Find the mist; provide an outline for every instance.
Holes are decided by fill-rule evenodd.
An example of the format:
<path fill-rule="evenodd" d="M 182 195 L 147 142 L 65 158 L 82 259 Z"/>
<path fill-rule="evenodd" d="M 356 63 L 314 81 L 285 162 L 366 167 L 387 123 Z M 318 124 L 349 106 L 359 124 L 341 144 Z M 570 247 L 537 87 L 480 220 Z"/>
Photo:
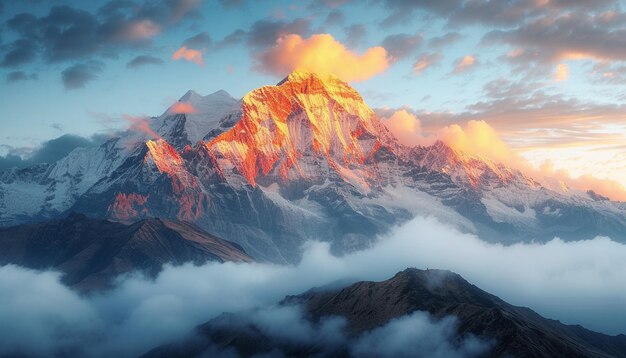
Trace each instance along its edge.
<path fill-rule="evenodd" d="M 219 320 L 212 322 L 212 326 L 227 331 L 245 332 L 254 336 L 257 331 L 260 335 L 259 340 L 273 348 L 269 352 L 260 354 L 264 357 L 282 357 L 291 356 L 289 349 L 295 347 L 311 347 L 312 351 L 306 353 L 318 357 L 345 356 L 346 352 L 355 357 L 391 357 L 465 358 L 481 356 L 491 348 L 493 341 L 481 339 L 471 334 L 459 337 L 457 319 L 453 316 L 448 316 L 435 320 L 428 312 L 418 311 L 391 320 L 382 326 L 355 336 L 350 335 L 347 330 L 347 322 L 345 318 L 337 316 L 324 317 L 318 322 L 312 322 L 306 318 L 303 307 L 292 304 L 279 306 L 275 305 L 241 313 L 226 320 Z M 205 344 L 212 347 L 208 349 L 212 357 L 237 357 L 236 353 L 231 346 L 224 349 L 205 341 L 207 337 L 197 337 Z"/>
<path fill-rule="evenodd" d="M 270 306 L 288 295 L 299 294 L 311 288 L 342 280 L 383 280 L 408 267 L 448 269 L 460 274 L 471 283 L 513 304 L 529 307 L 547 318 L 558 319 L 567 324 L 580 324 L 590 329 L 609 334 L 626 333 L 626 284 L 626 246 L 602 237 L 586 241 L 566 242 L 557 238 L 547 243 L 504 245 L 486 243 L 475 236 L 461 233 L 431 218 L 419 217 L 398 228 L 368 249 L 340 257 L 332 256 L 328 243 L 312 242 L 306 245 L 302 261 L 296 267 L 256 263 L 210 263 L 203 265 L 166 266 L 156 279 L 149 279 L 137 274 L 120 277 L 114 289 L 100 294 L 84 297 L 60 283 L 60 273 L 30 270 L 10 265 L 0 268 L 0 355 L 16 352 L 46 355 L 65 352 L 89 356 L 138 355 L 158 345 L 185 337 L 192 328 L 225 312 L 236 312 Z"/>

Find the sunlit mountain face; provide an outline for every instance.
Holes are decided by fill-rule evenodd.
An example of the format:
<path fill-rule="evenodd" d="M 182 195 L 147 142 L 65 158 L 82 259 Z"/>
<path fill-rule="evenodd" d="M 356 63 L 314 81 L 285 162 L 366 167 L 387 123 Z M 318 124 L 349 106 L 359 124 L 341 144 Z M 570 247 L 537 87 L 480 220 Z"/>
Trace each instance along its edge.
<path fill-rule="evenodd" d="M 512 357 L 626 357 L 626 285 L 626 192 L 623 186 L 621 62 L 622 4 L 618 2 L 521 1 L 503 4 L 488 1 L 394 2 L 311 1 L 301 4 L 195 0 L 34 4 L 0 2 L 3 31 L 0 43 L 0 71 L 7 72 L 0 111 L 6 141 L 0 145 L 0 333 L 0 356 L 181 356 Z"/>

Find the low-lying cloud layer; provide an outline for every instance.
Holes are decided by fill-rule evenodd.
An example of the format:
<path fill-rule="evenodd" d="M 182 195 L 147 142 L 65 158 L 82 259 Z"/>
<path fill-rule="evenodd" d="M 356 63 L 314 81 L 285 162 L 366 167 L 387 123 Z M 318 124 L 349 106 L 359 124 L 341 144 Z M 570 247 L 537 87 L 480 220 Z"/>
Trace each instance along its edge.
<path fill-rule="evenodd" d="M 285 351 L 292 347 L 310 347 L 316 351 L 310 354 L 316 356 L 343 356 L 346 352 L 355 357 L 394 357 L 465 358 L 480 356 L 490 349 L 492 342 L 480 339 L 474 335 L 458 336 L 458 320 L 453 316 L 448 316 L 438 320 L 432 317 L 428 312 L 418 311 L 391 320 L 385 325 L 354 337 L 347 332 L 347 322 L 345 318 L 337 316 L 324 317 L 317 322 L 312 322 L 306 318 L 303 308 L 299 305 L 273 306 L 247 312 L 212 322 L 212 328 L 260 333 L 262 341 L 269 340 L 268 345 L 273 347 L 272 351 L 260 354 L 265 357 L 284 357 L 290 355 Z M 231 347 L 221 349 L 213 345 L 208 351 L 214 357 L 236 357 L 238 353 Z M 197 339 L 206 339 L 204 336 Z"/>
<path fill-rule="evenodd" d="M 122 279 L 116 289 L 93 297 L 81 297 L 58 282 L 59 275 L 48 272 L 38 272 L 11 266 L 0 267 L 0 355 L 15 351 L 48 354 L 62 350 L 95 356 L 136 355 L 163 343 L 183 337 L 196 325 L 226 312 L 233 312 L 271 305 L 286 296 L 347 278 L 355 280 L 383 280 L 408 267 L 449 269 L 463 275 L 467 280 L 513 304 L 527 306 L 545 316 L 610 334 L 626 333 L 626 324 L 622 318 L 626 315 L 626 286 L 622 285 L 626 272 L 626 246 L 602 237 L 587 241 L 567 242 L 557 239 L 544 244 L 518 244 L 507 246 L 486 243 L 474 236 L 460 233 L 430 218 L 416 218 L 398 229 L 369 249 L 341 257 L 334 257 L 325 243 L 312 243 L 308 245 L 302 261 L 295 267 L 255 263 L 250 264 L 212 263 L 199 267 L 191 265 L 168 267 L 153 281 L 137 276 Z M 77 345 L 86 351 L 71 351 Z"/>

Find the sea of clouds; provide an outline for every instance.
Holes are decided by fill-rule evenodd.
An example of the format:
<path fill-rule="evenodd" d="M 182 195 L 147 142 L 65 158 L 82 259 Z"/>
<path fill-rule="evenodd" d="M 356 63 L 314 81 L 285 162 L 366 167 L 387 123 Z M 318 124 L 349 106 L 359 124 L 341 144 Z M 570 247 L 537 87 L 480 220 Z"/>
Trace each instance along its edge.
<path fill-rule="evenodd" d="M 194 327 L 223 313 L 269 308 L 287 295 L 299 294 L 311 288 L 343 280 L 383 280 L 408 267 L 446 269 L 459 273 L 470 282 L 512 304 L 529 307 L 546 317 L 609 334 L 626 333 L 626 284 L 626 246 L 601 236 L 592 240 L 569 242 L 556 239 L 546 243 L 505 245 L 487 243 L 472 235 L 462 233 L 432 218 L 419 217 L 398 228 L 368 249 L 339 257 L 332 255 L 327 243 L 312 242 L 307 245 L 301 262 L 293 267 L 263 263 L 211 263 L 201 266 L 187 265 L 166 267 L 156 279 L 148 279 L 136 274 L 121 278 L 114 290 L 83 297 L 59 282 L 60 273 L 30 270 L 8 264 L 0 269 L 0 355 L 17 352 L 40 355 L 135 356 L 162 344 L 184 338 Z M 376 349 L 376 340 L 390 339 L 388 332 L 407 322 L 427 328 L 419 332 L 433 332 L 431 339 L 419 338 L 426 342 L 434 342 L 434 349 L 450 349 L 462 356 L 471 355 L 471 350 L 450 341 L 455 329 L 453 317 L 443 323 L 434 321 L 425 313 L 417 313 L 391 322 L 386 326 L 362 336 L 363 342 L 350 348 Z M 272 326 L 272 315 L 267 315 L 267 326 Z"/>

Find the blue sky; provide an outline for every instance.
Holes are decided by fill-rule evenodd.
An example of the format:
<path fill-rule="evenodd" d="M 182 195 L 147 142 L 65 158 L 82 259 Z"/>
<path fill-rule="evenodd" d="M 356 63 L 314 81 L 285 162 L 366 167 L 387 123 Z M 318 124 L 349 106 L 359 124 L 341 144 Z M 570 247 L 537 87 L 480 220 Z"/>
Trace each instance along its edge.
<path fill-rule="evenodd" d="M 14 154 L 26 157 L 48 140 L 70 133 L 85 137 L 126 127 L 122 115 L 158 115 L 191 88 L 205 95 L 223 88 L 237 98 L 259 86 L 275 83 L 290 71 L 265 70 L 257 58 L 274 46 L 278 37 L 296 33 L 306 40 L 316 34 L 329 34 L 354 54 L 362 54 L 370 48 L 382 45 L 388 53 L 388 68 L 366 80 L 352 83 L 371 107 L 391 111 L 404 108 L 417 117 L 425 130 L 434 131 L 439 127 L 484 118 L 514 148 L 536 164 L 548 159 L 580 176 L 587 171 L 600 172 L 591 166 L 573 166 L 581 158 L 593 163 L 593 151 L 602 150 L 602 166 L 623 167 L 624 103 L 626 99 L 626 65 L 626 23 L 622 0 L 545 0 L 469 1 L 465 0 L 417 1 L 389 0 L 354 1 L 342 0 L 280 1 L 213 0 L 163 0 L 146 2 L 141 0 L 61 1 L 1 1 L 0 60 L 0 155 Z M 204 67 L 189 61 L 171 59 L 174 52 L 199 33 L 205 42 L 191 42 L 204 58 Z M 428 56 L 437 60 L 418 74 L 413 68 L 417 61 Z M 454 71 L 459 60 L 470 55 L 475 62 L 462 71 Z M 154 63 L 128 68 L 129 62 L 140 55 Z M 616 178 L 625 171 L 604 170 L 600 176 Z M 10 57 L 19 44 L 24 45 L 25 56 Z M 558 65 L 567 67 L 565 78 L 557 78 L 555 72 Z M 79 75 L 63 80 L 63 72 L 72 69 Z M 63 36 L 74 26 L 81 37 Z M 133 32 L 137 24 L 151 25 Z M 49 45 L 57 42 L 68 47 Z M 117 10 L 105 14 L 105 8 Z"/>

